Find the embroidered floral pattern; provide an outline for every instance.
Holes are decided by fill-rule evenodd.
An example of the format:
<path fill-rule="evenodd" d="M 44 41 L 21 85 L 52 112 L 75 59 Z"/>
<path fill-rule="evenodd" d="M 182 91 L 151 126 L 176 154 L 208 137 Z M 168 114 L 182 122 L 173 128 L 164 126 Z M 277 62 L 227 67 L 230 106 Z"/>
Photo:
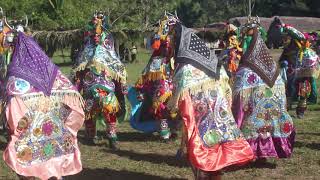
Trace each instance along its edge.
<path fill-rule="evenodd" d="M 240 96 L 243 106 L 243 110 L 245 114 L 241 129 L 246 139 L 250 139 L 259 137 L 263 138 L 274 137 L 286 137 L 291 134 L 293 128 L 293 124 L 292 120 L 290 116 L 286 110 L 286 102 L 285 85 L 279 76 L 273 87 L 271 88 L 266 85 L 259 76 L 255 75 L 257 77 L 255 82 L 253 84 L 248 82 L 247 80 L 254 72 L 247 68 L 241 68 L 237 73 L 237 80 L 235 84 L 234 91 L 234 96 Z"/>
<path fill-rule="evenodd" d="M 255 74 L 251 73 L 253 74 L 250 74 L 247 80 L 248 83 L 251 84 L 255 83 L 256 79 L 256 78 Z"/>
<path fill-rule="evenodd" d="M 208 94 L 204 93 L 199 93 L 196 95 L 192 96 L 192 100 L 195 113 L 195 117 L 198 123 L 198 127 L 199 133 L 205 145 L 210 147 L 218 143 L 220 143 L 234 140 L 240 137 L 240 131 L 237 127 L 230 109 L 229 110 L 230 105 L 226 99 L 224 92 L 221 88 L 217 86 L 217 89 Z"/>
<path fill-rule="evenodd" d="M 18 122 L 18 124 L 17 129 L 21 131 L 26 129 L 27 128 L 29 123 L 28 122 L 28 118 L 26 117 L 22 117 Z"/>
<path fill-rule="evenodd" d="M 46 136 L 50 136 L 52 133 L 54 128 L 54 124 L 49 120 L 45 122 L 42 126 L 42 133 Z"/>
<path fill-rule="evenodd" d="M 47 111 L 34 111 L 34 110 L 27 112 L 23 118 L 19 121 L 18 126 L 26 129 L 22 132 L 20 132 L 18 139 L 15 143 L 15 149 L 17 154 L 18 162 L 25 165 L 47 161 L 47 160 L 74 152 L 74 146 L 73 137 L 71 133 L 64 127 L 64 121 L 67 116 L 71 111 L 64 105 L 57 102 L 51 102 L 50 104 L 55 106 L 48 106 Z"/>

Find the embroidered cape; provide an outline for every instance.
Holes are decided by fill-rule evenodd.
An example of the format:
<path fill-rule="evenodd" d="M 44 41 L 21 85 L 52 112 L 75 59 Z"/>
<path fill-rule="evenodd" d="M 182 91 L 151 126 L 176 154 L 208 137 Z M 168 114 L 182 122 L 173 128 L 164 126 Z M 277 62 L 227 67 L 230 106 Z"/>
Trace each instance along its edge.
<path fill-rule="evenodd" d="M 29 82 L 33 86 L 44 93 L 44 94 L 48 96 L 51 94 L 51 90 L 58 72 L 58 67 L 54 64 L 40 47 L 34 40 L 33 38 L 28 36 L 21 32 L 18 35 L 16 44 L 15 45 L 15 49 L 13 55 L 12 61 L 9 66 L 8 75 L 18 77 L 16 78 L 21 78 Z"/>
<path fill-rule="evenodd" d="M 195 34 L 193 30 L 182 25 L 178 24 L 176 27 L 176 53 L 177 51 L 175 60 L 178 64 L 179 63 L 191 64 L 197 68 L 198 68 L 203 71 L 210 76 L 215 77 L 218 75 L 217 71 L 218 59 L 214 52 L 210 50 L 200 38 Z"/>
<path fill-rule="evenodd" d="M 243 65 L 248 67 L 258 74 L 265 82 L 269 87 L 273 86 L 280 72 L 276 62 L 273 60 L 271 55 L 269 54 L 268 49 L 257 29 L 255 29 L 254 32 L 253 38 L 248 50 L 245 53 L 242 57 L 241 62 Z"/>

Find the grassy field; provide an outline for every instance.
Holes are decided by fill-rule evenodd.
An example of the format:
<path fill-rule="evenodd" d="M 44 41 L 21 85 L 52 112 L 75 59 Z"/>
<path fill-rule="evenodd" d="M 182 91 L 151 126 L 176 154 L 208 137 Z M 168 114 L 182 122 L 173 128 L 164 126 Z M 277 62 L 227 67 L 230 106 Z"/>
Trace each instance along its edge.
<path fill-rule="evenodd" d="M 83 171 L 79 174 L 67 177 L 66 180 L 106 180 L 113 179 L 117 180 L 124 179 L 150 180 L 181 179 L 192 179 L 193 177 L 191 170 L 186 161 L 176 161 L 175 154 L 179 145 L 179 141 L 172 141 L 168 143 L 163 143 L 159 141 L 156 134 L 143 134 L 132 129 L 127 121 L 119 125 L 119 132 L 120 150 L 116 152 L 110 151 L 108 147 L 105 139 L 101 140 L 97 146 L 88 146 L 84 141 L 84 130 L 80 131 L 78 136 L 80 143 L 80 148 L 82 153 Z M 258 168 L 249 165 L 236 171 L 225 172 L 224 179 L 320 179 L 320 131 L 319 104 L 312 106 L 311 111 L 307 112 L 306 117 L 302 120 L 295 118 L 294 112 L 290 112 L 294 119 L 295 126 L 297 131 L 295 148 L 292 158 L 288 159 L 269 159 L 266 165 Z M 129 76 L 128 83 L 134 83 L 137 79 L 147 60 L 150 55 L 145 50 L 139 54 L 138 58 L 139 62 L 135 64 L 127 64 L 127 69 Z M 9 169 L 1 158 L 0 163 L 0 179 L 17 179 L 13 171 Z M 59 64 L 64 73 L 70 72 L 70 65 L 67 60 L 63 60 L 60 56 L 54 56 L 55 63 Z M 4 137 L 0 135 L 0 154 L 5 148 Z M 280 51 L 273 51 L 274 56 L 278 56 Z"/>

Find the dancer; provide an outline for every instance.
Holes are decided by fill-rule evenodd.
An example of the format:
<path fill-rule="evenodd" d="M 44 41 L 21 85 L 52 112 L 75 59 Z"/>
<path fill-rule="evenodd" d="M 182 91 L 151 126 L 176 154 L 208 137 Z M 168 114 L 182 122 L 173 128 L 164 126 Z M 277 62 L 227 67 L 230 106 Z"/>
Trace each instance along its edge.
<path fill-rule="evenodd" d="M 174 51 L 176 63 L 176 69 L 173 78 L 173 83 L 174 89 L 173 94 L 168 103 L 171 114 L 176 114 L 181 117 L 183 124 L 183 132 L 180 150 L 178 154 L 182 154 L 186 153 L 191 164 L 194 173 L 195 179 L 220 179 L 222 169 L 229 166 L 239 164 L 243 164 L 253 159 L 253 153 L 249 145 L 243 137 L 234 120 L 231 110 L 231 90 L 228 81 L 228 76 L 223 68 L 219 71 L 217 66 L 218 60 L 216 56 L 194 32 L 180 23 L 176 15 L 167 14 L 163 19 L 161 24 L 164 24 L 168 32 L 166 36 L 175 35 L 171 42 L 175 47 Z"/>
<path fill-rule="evenodd" d="M 259 18 L 253 18 L 249 17 L 247 23 L 242 29 L 244 36 L 243 42 L 248 43 L 243 45 L 243 53 L 240 66 L 237 72 L 233 90 L 233 113 L 238 125 L 251 147 L 258 161 L 265 161 L 267 157 L 287 158 L 292 154 L 294 139 L 295 135 L 295 131 L 292 120 L 286 109 L 286 105 L 285 84 L 279 73 L 279 69 L 276 62 L 272 59 L 259 31 L 260 26 L 259 22 Z"/>
<path fill-rule="evenodd" d="M 226 33 L 225 38 L 226 44 L 226 48 L 220 56 L 222 56 L 223 59 L 226 59 L 227 69 L 228 74 L 230 78 L 231 83 L 231 85 L 234 80 L 234 77 L 236 72 L 238 68 L 242 53 L 242 48 L 240 47 L 239 36 L 240 36 L 238 28 L 232 24 L 230 24 L 228 23 L 226 27 Z"/>
<path fill-rule="evenodd" d="M 282 67 L 286 70 L 287 84 L 287 90 L 288 106 L 291 110 L 293 101 L 298 101 L 298 104 L 296 108 L 296 113 L 298 118 L 303 118 L 307 107 L 307 103 L 315 104 L 317 101 L 317 89 L 316 80 L 319 76 L 319 58 L 315 51 L 311 49 L 310 45 L 311 36 L 302 33 L 296 29 L 289 25 L 281 24 L 281 31 L 285 36 L 285 47 L 283 52 L 280 58 L 280 63 Z"/>
<path fill-rule="evenodd" d="M 84 120 L 84 113 L 82 107 L 83 103 L 81 96 L 72 84 L 49 59 L 34 40 L 23 32 L 27 25 L 23 26 L 17 21 L 20 24 L 8 24 L 5 17 L 1 20 L 5 27 L 0 32 L 2 52 L 0 54 L 3 60 L 8 67 L 8 71 L 5 82 L 6 104 L 5 108 L 6 120 L 9 137 L 9 142 L 3 154 L 3 158 L 7 165 L 19 175 L 20 179 L 29 179 L 36 177 L 45 180 L 51 178 L 60 179 L 64 176 L 75 174 L 81 171 L 82 167 L 77 139 L 77 133 L 83 124 Z"/>
<path fill-rule="evenodd" d="M 126 82 L 127 76 L 124 64 L 120 60 L 114 49 L 114 40 L 111 34 L 108 30 L 107 17 L 101 12 L 95 12 L 94 16 L 87 28 L 88 28 L 85 34 L 85 45 L 84 50 L 80 53 L 76 67 L 74 69 L 75 74 L 74 78 L 80 92 L 81 91 L 85 100 L 85 107 L 86 119 L 85 123 L 86 135 L 90 143 L 94 143 L 97 136 L 97 126 L 99 123 L 105 126 L 109 142 L 109 146 L 114 150 L 118 150 L 117 131 L 116 129 L 117 117 L 124 120 L 126 111 L 125 104 L 125 98 L 124 96 L 127 92 Z"/>
<path fill-rule="evenodd" d="M 153 52 L 151 57 L 147 65 L 143 71 L 141 77 L 136 84 L 136 90 L 132 89 L 129 92 L 129 98 L 131 102 L 132 108 L 131 124 L 133 128 L 143 131 L 148 133 L 158 131 L 161 139 L 167 141 L 171 137 L 176 137 L 176 122 L 170 121 L 171 117 L 169 115 L 166 104 L 172 93 L 172 89 L 171 80 L 174 69 L 173 49 L 171 36 L 168 35 L 167 25 L 161 23 L 158 32 L 155 36 L 152 44 Z M 139 101 L 136 100 L 137 95 Z"/>

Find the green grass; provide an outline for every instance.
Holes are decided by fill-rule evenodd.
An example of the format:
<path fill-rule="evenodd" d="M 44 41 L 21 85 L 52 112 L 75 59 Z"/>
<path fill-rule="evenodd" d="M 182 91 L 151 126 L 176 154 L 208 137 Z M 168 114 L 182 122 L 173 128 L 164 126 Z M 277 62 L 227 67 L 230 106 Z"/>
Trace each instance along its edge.
<path fill-rule="evenodd" d="M 131 179 L 148 180 L 157 179 L 161 180 L 166 179 L 193 179 L 192 171 L 185 161 L 177 161 L 175 158 L 176 151 L 179 145 L 179 141 L 174 141 L 167 143 L 160 142 L 156 134 L 143 134 L 132 129 L 127 121 L 118 126 L 119 133 L 118 133 L 121 151 L 113 152 L 109 150 L 106 139 L 101 140 L 97 146 L 89 146 L 84 143 L 84 133 L 82 129 L 78 135 L 80 144 L 82 163 L 83 161 L 83 171 L 76 175 L 67 177 L 66 180 L 86 180 Z M 248 166 L 236 171 L 225 172 L 224 179 L 319 179 L 320 169 L 320 124 L 319 111 L 308 111 L 304 120 L 299 120 L 294 117 L 294 112 L 289 112 L 293 117 L 297 133 L 296 138 L 296 142 L 292 158 L 288 159 L 268 159 L 269 165 L 264 167 L 258 168 Z M 129 76 L 128 81 L 131 85 L 136 81 L 148 59 L 151 55 L 144 50 L 137 58 L 141 61 L 136 64 L 126 64 Z M 17 179 L 13 171 L 9 169 L 1 158 L 0 163 L 0 179 Z M 0 135 L 0 154 L 5 148 L 4 137 Z M 63 61 L 60 56 L 55 56 L 53 61 L 61 65 Z M 62 66 L 64 74 L 69 72 L 71 66 Z M 273 54 L 278 55 L 279 51 L 274 51 Z M 319 104 L 313 106 L 319 108 Z"/>

